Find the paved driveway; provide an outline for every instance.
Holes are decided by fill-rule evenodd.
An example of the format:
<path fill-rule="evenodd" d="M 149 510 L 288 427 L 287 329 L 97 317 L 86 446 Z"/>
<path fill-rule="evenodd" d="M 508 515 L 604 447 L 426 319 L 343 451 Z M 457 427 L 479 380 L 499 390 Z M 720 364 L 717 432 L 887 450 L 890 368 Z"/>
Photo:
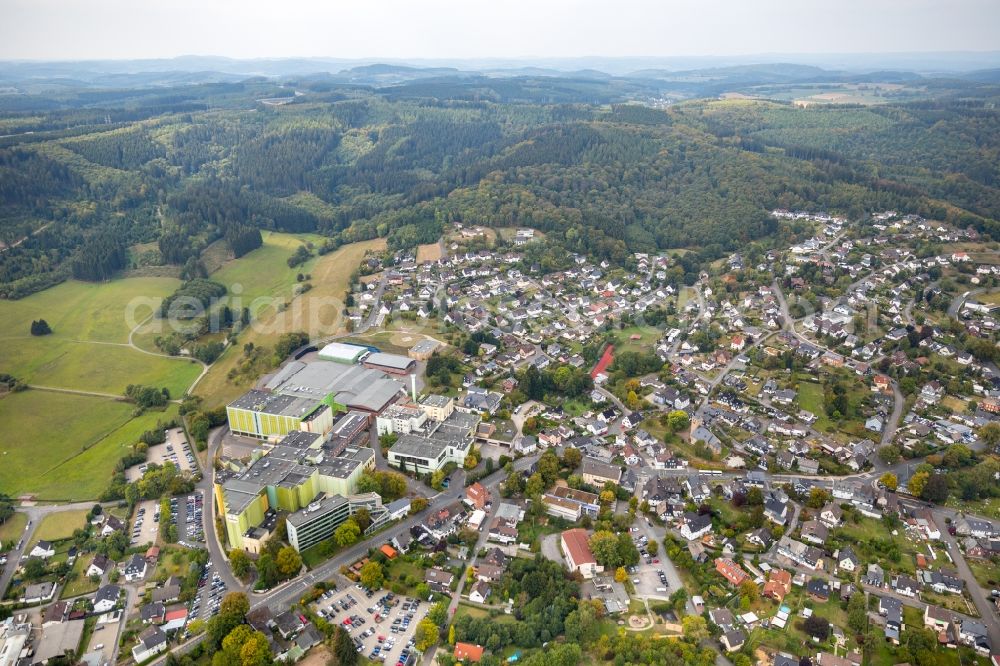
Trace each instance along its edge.
<path fill-rule="evenodd" d="M 541 554 L 547 559 L 566 565 L 565 559 L 562 554 L 559 534 L 551 534 L 542 538 L 541 543 Z"/>

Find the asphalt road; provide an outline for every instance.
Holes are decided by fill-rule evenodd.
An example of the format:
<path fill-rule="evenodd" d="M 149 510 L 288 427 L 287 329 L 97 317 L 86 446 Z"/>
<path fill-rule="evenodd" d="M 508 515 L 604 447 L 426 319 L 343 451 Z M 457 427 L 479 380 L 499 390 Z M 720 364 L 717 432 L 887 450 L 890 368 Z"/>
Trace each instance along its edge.
<path fill-rule="evenodd" d="M 251 609 L 267 606 L 276 612 L 299 600 L 314 583 L 334 578 L 342 580 L 339 571 L 342 566 L 350 564 L 366 554 L 377 543 L 389 542 L 395 537 L 405 533 L 424 520 L 426 511 L 407 518 L 384 531 L 337 554 L 318 567 L 269 591 L 261 593 L 248 593 Z M 452 501 L 464 494 L 464 485 L 460 485 L 453 476 L 454 485 L 446 491 L 429 498 L 431 507 L 437 504 Z M 480 482 L 496 495 L 496 489 L 507 476 L 501 468 Z M 171 652 L 178 655 L 187 653 L 203 639 L 202 634 L 175 648 Z M 536 461 L 538 456 L 534 455 L 519 459 L 514 464 L 515 469 L 523 471 Z M 151 662 L 148 666 L 159 666 L 167 661 L 167 652 Z M 231 591 L 245 590 L 245 586 L 229 587 Z M 228 564 L 216 568 L 220 573 L 228 569 Z M 221 562 L 225 560 L 216 560 L 213 553 L 213 562 Z M 206 529 L 206 541 L 210 537 Z M 500 502 L 494 502 L 496 508 Z"/>
<path fill-rule="evenodd" d="M 987 627 L 991 643 L 994 648 L 1000 647 L 1000 618 L 992 601 L 976 580 L 964 557 L 954 536 L 949 533 L 945 518 L 954 518 L 955 512 L 943 508 L 935 507 L 932 511 L 936 523 L 941 533 L 942 539 L 947 545 L 955 567 L 961 579 L 965 581 L 967 589 L 981 617 L 980 621 Z"/>
<path fill-rule="evenodd" d="M 28 526 L 19 539 L 21 543 L 20 547 L 16 547 L 7 553 L 8 557 L 7 563 L 0 574 L 0 598 L 7 588 L 11 581 L 21 558 L 26 551 L 32 536 L 40 523 L 42 518 L 48 514 L 71 510 L 91 509 L 96 502 L 80 502 L 69 504 L 34 506 L 20 506 L 16 508 L 18 512 L 26 514 L 29 521 Z M 112 506 L 116 503 L 107 503 L 106 506 Z"/>

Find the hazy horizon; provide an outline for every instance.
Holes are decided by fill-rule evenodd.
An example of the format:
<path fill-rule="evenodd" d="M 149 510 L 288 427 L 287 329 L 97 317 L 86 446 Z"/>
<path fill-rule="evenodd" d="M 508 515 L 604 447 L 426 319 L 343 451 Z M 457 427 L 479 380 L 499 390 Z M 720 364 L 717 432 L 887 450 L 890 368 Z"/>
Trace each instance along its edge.
<path fill-rule="evenodd" d="M 193 0 L 130 2 L 123 0 L 94 0 L 85 4 L 65 0 L 9 0 L 0 14 L 0 60 L 40 61 L 133 60 L 178 58 L 193 54 L 234 59 L 285 59 L 304 58 L 400 61 L 455 61 L 500 60 L 534 62 L 556 59 L 671 58 L 737 58 L 792 56 L 942 54 L 989 54 L 1000 49 L 1000 4 L 991 0 L 956 0 L 947 4 L 926 0 L 845 0 L 835 5 L 789 0 L 771 0 L 750 3 L 733 0 L 623 0 L 613 6 L 593 0 L 551 0 L 540 2 L 513 0 L 504 4 L 427 0 L 418 4 L 389 0 L 346 5 L 298 0 L 290 0 L 278 6 L 258 0 L 217 0 L 207 4 Z"/>

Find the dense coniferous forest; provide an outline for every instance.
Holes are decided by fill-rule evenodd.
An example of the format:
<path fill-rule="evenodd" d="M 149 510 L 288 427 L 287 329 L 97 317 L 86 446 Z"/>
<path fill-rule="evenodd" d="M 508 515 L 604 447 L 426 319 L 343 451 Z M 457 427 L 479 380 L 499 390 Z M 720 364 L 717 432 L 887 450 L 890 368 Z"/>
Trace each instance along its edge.
<path fill-rule="evenodd" d="M 161 258 L 186 278 L 202 276 L 201 252 L 220 238 L 235 257 L 260 247 L 262 228 L 330 236 L 330 246 L 382 235 L 394 249 L 435 241 L 446 222 L 457 221 L 494 227 L 529 226 L 545 231 L 552 247 L 622 261 L 631 252 L 683 247 L 694 250 L 684 271 L 779 230 L 769 211 L 776 207 L 823 210 L 855 217 L 890 208 L 977 228 L 990 237 L 1000 238 L 1000 123 L 995 86 L 968 84 L 936 99 L 867 106 L 814 105 L 807 108 L 765 100 L 689 100 L 661 108 L 619 101 L 634 95 L 640 84 L 618 80 L 426 78 L 375 89 L 320 76 L 281 83 L 258 80 L 137 90 L 88 90 L 49 96 L 42 94 L 0 99 L 0 239 L 0 296 L 17 298 L 65 279 L 106 280 L 132 266 L 132 245 L 156 242 Z M 289 103 L 268 105 L 257 100 L 282 97 Z"/>

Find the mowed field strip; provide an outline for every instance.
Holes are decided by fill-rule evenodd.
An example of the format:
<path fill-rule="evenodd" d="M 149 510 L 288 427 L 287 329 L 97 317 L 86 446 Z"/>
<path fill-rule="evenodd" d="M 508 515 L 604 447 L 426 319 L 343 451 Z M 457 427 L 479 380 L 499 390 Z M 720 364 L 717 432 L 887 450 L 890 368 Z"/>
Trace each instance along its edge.
<path fill-rule="evenodd" d="M 260 311 L 257 324 L 239 337 L 238 344 L 227 349 L 198 384 L 194 392 L 204 398 L 209 407 L 228 403 L 251 387 L 251 382 L 236 383 L 228 380 L 228 373 L 241 361 L 243 345 L 251 342 L 256 346 L 272 346 L 283 333 L 306 330 L 314 340 L 341 332 L 343 328 L 340 313 L 350 278 L 367 251 L 378 251 L 385 248 L 385 239 L 377 239 L 345 245 L 334 252 L 312 259 L 302 266 L 289 271 L 286 261 L 299 243 L 298 238 L 274 233 L 265 241 L 265 246 L 220 269 L 210 278 L 225 284 L 229 281 L 253 280 L 244 283 L 246 293 L 290 297 L 297 273 L 310 273 L 313 289 L 291 301 L 284 311 L 271 308 Z M 270 251 L 274 235 L 295 239 L 295 243 L 286 245 L 280 254 Z M 249 263 L 253 268 L 249 276 L 245 267 L 231 264 Z M 270 295 L 262 292 L 267 288 L 274 290 Z"/>
<path fill-rule="evenodd" d="M 128 317 L 130 303 L 139 302 L 155 304 L 175 290 L 180 282 L 171 278 L 130 278 L 99 284 L 70 281 L 17 301 L 0 301 L 0 371 L 11 374 L 29 384 L 120 395 L 128 384 L 144 384 L 167 387 L 173 396 L 182 394 L 201 371 L 200 366 L 187 360 L 153 356 L 128 347 L 130 328 Z M 29 332 L 31 320 L 46 319 L 53 331 L 52 335 L 33 337 Z M 141 321 L 151 313 L 151 306 L 145 305 L 133 313 Z"/>
<path fill-rule="evenodd" d="M 34 494 L 38 499 L 83 500 L 96 498 L 108 483 L 116 463 L 143 432 L 176 415 L 176 405 L 163 412 L 150 412 L 134 418 L 134 406 L 116 399 L 86 393 L 120 396 L 130 382 L 168 388 L 173 396 L 180 396 L 201 372 L 201 366 L 188 360 L 156 356 L 128 347 L 131 322 L 126 315 L 135 299 L 148 304 L 134 312 L 140 321 L 151 313 L 152 307 L 181 284 L 173 278 L 130 278 L 98 284 L 69 281 L 17 301 L 0 301 L 0 369 L 31 385 L 83 392 L 78 394 L 33 389 L 0 397 L 0 488 L 11 495 Z M 31 320 L 46 319 L 54 333 L 36 338 L 29 334 Z"/>
<path fill-rule="evenodd" d="M 133 418 L 134 405 L 110 399 L 34 390 L 8 394 L 0 400 L 0 488 L 12 496 L 33 493 L 38 499 L 76 501 L 96 498 L 107 485 L 117 462 L 146 430 L 156 427 L 158 421 L 175 418 L 178 406 L 172 404 L 163 412 L 150 411 Z"/>

